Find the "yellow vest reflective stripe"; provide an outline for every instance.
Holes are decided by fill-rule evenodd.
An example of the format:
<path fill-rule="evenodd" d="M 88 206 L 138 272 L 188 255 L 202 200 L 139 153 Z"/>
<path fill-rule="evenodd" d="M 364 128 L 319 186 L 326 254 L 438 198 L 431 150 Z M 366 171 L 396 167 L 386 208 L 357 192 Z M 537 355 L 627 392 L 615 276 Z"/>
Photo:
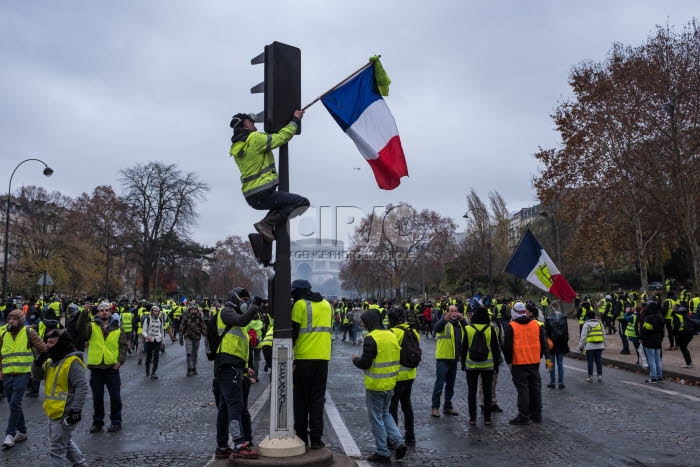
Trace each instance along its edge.
<path fill-rule="evenodd" d="M 330 360 L 331 348 L 331 332 L 332 310 L 329 303 L 324 300 L 317 302 L 313 302 L 306 300 L 298 300 L 295 304 L 292 311 L 292 320 L 300 325 L 299 335 L 294 345 L 294 358 L 305 360 Z"/>
<path fill-rule="evenodd" d="M 472 369 L 484 370 L 493 369 L 493 355 L 490 347 L 492 327 L 490 324 L 473 324 L 466 327 L 467 338 L 470 346 L 473 340 L 477 330 L 481 330 L 485 328 L 484 334 L 486 339 L 487 345 L 489 348 L 487 360 L 478 362 L 471 360 L 469 351 L 467 351 L 466 362 L 467 368 Z"/>
<path fill-rule="evenodd" d="M 264 338 L 262 341 L 261 346 L 272 346 L 273 342 L 273 338 L 274 326 L 270 324 Z"/>
<path fill-rule="evenodd" d="M 377 348 L 377 355 L 373 361 L 369 369 L 365 370 L 364 375 L 364 382 L 366 389 L 376 391 L 388 391 L 395 387 L 400 365 L 400 348 L 396 337 L 393 332 L 381 329 L 376 329 L 368 334 L 375 340 Z"/>
<path fill-rule="evenodd" d="M 589 327 L 588 334 L 585 342 L 596 343 L 604 342 L 602 323 L 598 322 L 595 326 Z"/>
<path fill-rule="evenodd" d="M 216 353 L 224 353 L 238 357 L 247 363 L 249 354 L 249 338 L 247 333 L 240 327 L 235 326 L 230 328 L 228 332 L 224 335 L 227 326 L 223 322 L 219 313 L 216 319 L 217 319 L 217 328 L 219 336 L 223 336 L 221 343 Z"/>
<path fill-rule="evenodd" d="M 625 335 L 630 338 L 636 338 L 637 336 L 635 328 L 637 320 L 637 315 L 632 314 L 632 318 L 633 318 L 632 322 L 628 322 L 627 326 L 625 330 Z"/>
<path fill-rule="evenodd" d="M 68 377 L 72 362 L 76 360 L 85 368 L 85 366 L 81 359 L 76 356 L 68 356 L 59 362 L 56 366 L 50 365 L 50 361 L 44 366 L 46 375 L 45 384 L 45 399 L 43 405 L 43 409 L 49 418 L 54 419 L 59 419 L 63 416 L 68 393 L 68 388 L 69 384 Z"/>
<path fill-rule="evenodd" d="M 416 331 L 410 328 L 407 323 L 403 323 L 390 329 L 394 334 L 397 338 L 398 343 L 401 348 L 401 346 L 404 338 L 405 332 L 414 332 L 419 342 L 420 340 L 420 334 Z M 399 368 L 399 372 L 397 377 L 397 381 L 403 381 L 408 380 L 415 379 L 417 375 L 417 368 L 411 368 L 400 365 Z"/>
<path fill-rule="evenodd" d="M 29 348 L 28 327 L 23 326 L 14 338 L 9 331 L 4 332 L 3 336 L 2 353 L 2 370 L 5 375 L 9 374 L 30 373 L 34 357 L 32 352 Z"/>
<path fill-rule="evenodd" d="M 121 318 L 122 325 L 124 332 L 129 333 L 133 331 L 133 314 L 130 312 L 126 311 L 122 313 Z"/>
<path fill-rule="evenodd" d="M 436 359 L 455 359 L 455 339 L 453 329 L 453 323 L 447 322 L 444 329 L 436 335 L 437 342 L 436 351 Z M 462 328 L 461 338 L 464 339 L 464 329 Z M 462 327 L 461 323 L 457 325 Z"/>
<path fill-rule="evenodd" d="M 38 331 L 38 335 L 43 339 L 45 335 L 46 330 L 46 326 L 44 322 L 42 321 L 39 322 Z"/>
<path fill-rule="evenodd" d="M 89 341 L 88 361 L 87 365 L 99 365 L 103 363 L 107 365 L 113 365 L 118 363 L 119 349 L 119 340 L 121 333 L 121 329 L 116 329 L 109 332 L 105 340 L 101 326 L 92 321 L 91 325 L 92 329 Z"/>

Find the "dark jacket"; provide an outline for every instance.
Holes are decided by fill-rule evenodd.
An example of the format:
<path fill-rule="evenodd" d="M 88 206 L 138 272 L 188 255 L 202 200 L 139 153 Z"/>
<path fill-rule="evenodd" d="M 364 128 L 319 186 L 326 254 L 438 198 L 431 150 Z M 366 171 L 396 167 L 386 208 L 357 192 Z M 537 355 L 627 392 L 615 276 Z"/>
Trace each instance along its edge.
<path fill-rule="evenodd" d="M 362 355 L 353 359 L 355 366 L 361 369 L 366 370 L 370 368 L 374 359 L 378 356 L 378 351 L 376 342 L 372 336 L 369 335 L 364 338 Z M 376 329 L 383 329 L 383 327 L 378 313 L 374 310 L 369 310 L 362 313 L 360 318 L 369 333 Z"/>
<path fill-rule="evenodd" d="M 526 316 L 521 316 L 505 326 L 504 335 L 503 353 L 506 364 L 512 364 L 513 354 L 513 331 L 512 326 L 523 325 L 531 321 L 531 319 Z M 539 341 L 540 339 L 540 358 L 543 354 L 547 360 L 550 358 L 550 354 L 545 331 L 544 326 L 539 326 L 540 330 Z"/>
<path fill-rule="evenodd" d="M 645 348 L 655 349 L 659 349 L 662 347 L 662 343 L 665 333 L 665 320 L 662 314 L 658 311 L 658 307 L 648 305 L 647 309 L 643 315 L 639 320 L 639 337 Z"/>
<path fill-rule="evenodd" d="M 551 351 L 552 354 L 566 354 L 570 352 L 570 349 L 568 343 L 569 339 L 568 324 L 566 319 L 562 314 L 556 315 L 548 317 L 545 321 L 545 331 L 548 338 L 552 339 L 554 345 Z M 552 337 L 552 324 L 556 319 L 560 319 L 563 323 L 562 329 L 563 335 L 558 338 Z"/>

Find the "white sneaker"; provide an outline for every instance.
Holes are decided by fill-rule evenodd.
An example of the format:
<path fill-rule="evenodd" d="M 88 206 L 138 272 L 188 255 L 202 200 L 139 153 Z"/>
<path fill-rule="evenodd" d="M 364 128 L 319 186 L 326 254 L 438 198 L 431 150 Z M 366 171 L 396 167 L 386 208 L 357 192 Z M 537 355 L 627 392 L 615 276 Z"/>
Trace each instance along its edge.
<path fill-rule="evenodd" d="M 603 382 L 603 380 L 602 376 L 599 375 L 597 379 L 598 382 L 601 383 Z"/>
<path fill-rule="evenodd" d="M 679 367 L 681 368 L 693 368 L 693 364 L 692 363 L 690 364 L 684 364 Z"/>
<path fill-rule="evenodd" d="M 12 447 L 15 443 L 14 438 L 13 436 L 8 434 L 5 439 L 2 446 L 8 448 Z"/>
<path fill-rule="evenodd" d="M 22 442 L 27 440 L 27 436 L 25 433 L 17 432 L 15 436 L 14 437 L 14 441 L 17 442 Z"/>
<path fill-rule="evenodd" d="M 589 383 L 593 381 L 593 380 L 592 376 L 587 376 L 586 381 L 586 382 L 590 382 Z"/>

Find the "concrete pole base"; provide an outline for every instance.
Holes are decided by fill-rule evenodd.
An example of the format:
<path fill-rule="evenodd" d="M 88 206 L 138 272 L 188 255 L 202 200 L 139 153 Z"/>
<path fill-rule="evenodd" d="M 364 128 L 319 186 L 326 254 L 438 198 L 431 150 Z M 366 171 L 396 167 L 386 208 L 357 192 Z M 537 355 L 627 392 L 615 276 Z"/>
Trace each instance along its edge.
<path fill-rule="evenodd" d="M 261 454 L 266 457 L 289 457 L 303 455 L 306 451 L 306 447 L 302 440 L 298 436 L 281 438 L 271 438 L 268 436 L 258 445 L 258 449 Z"/>

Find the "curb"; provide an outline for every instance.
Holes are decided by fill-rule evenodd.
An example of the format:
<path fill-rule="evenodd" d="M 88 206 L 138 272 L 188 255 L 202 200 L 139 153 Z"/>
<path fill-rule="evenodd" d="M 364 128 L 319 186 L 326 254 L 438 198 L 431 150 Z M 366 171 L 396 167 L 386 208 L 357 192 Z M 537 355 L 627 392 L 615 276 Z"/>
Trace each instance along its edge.
<path fill-rule="evenodd" d="M 639 365 L 603 357 L 602 359 L 603 365 L 616 367 L 624 370 L 644 374 L 649 372 L 645 370 Z M 663 375 L 664 379 L 672 378 L 685 380 L 685 382 L 700 383 L 700 377 L 673 371 L 669 371 L 664 368 L 663 371 Z M 565 355 L 565 357 L 584 361 L 587 361 L 585 354 L 572 351 Z"/>

